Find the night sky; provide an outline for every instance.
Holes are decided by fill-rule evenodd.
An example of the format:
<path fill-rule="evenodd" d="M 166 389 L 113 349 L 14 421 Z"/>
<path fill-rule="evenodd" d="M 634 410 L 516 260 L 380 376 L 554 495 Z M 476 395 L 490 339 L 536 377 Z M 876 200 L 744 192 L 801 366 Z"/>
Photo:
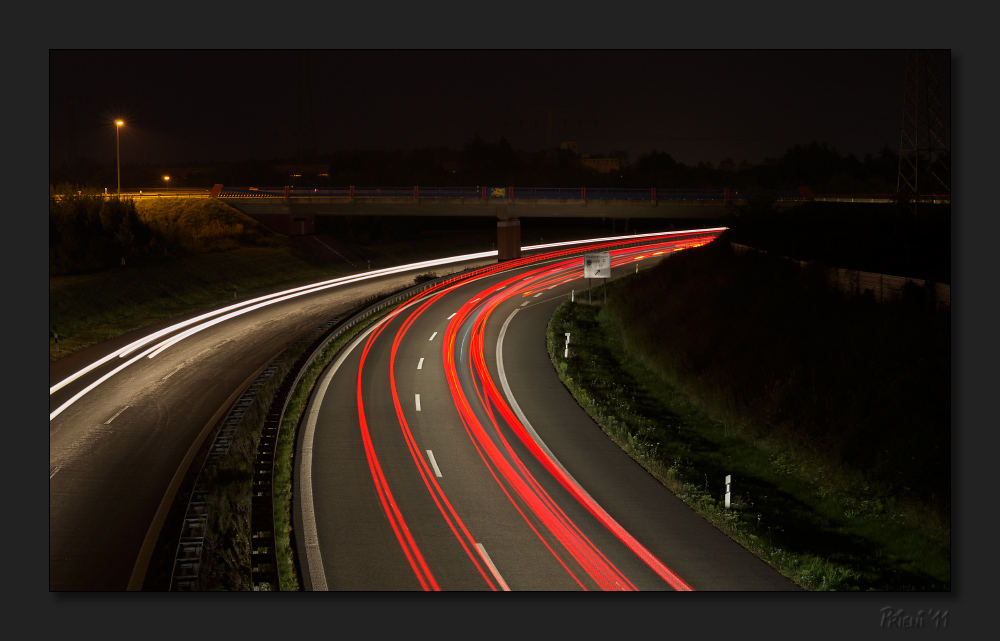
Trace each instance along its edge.
<path fill-rule="evenodd" d="M 860 160 L 886 146 L 899 151 L 907 54 L 904 49 L 832 50 L 121 50 L 54 49 L 49 52 L 50 162 L 55 164 L 78 155 L 113 164 L 115 157 L 115 118 L 124 118 L 120 141 L 122 163 L 172 164 L 291 157 L 300 149 L 314 149 L 321 154 L 354 149 L 390 150 L 445 147 L 458 150 L 477 132 L 490 143 L 504 135 L 516 149 L 543 150 L 548 138 L 548 113 L 554 113 L 554 143 L 575 139 L 579 153 L 598 155 L 624 149 L 632 161 L 655 148 L 688 165 L 725 160 L 756 162 L 779 157 L 794 145 L 817 141 Z M 950 52 L 942 51 L 941 95 L 946 123 L 950 119 Z"/>

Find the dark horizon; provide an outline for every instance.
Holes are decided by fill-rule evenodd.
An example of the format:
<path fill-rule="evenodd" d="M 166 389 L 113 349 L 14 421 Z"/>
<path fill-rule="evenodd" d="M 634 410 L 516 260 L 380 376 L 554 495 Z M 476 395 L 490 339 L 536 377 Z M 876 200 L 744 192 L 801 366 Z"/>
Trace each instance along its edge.
<path fill-rule="evenodd" d="M 489 143 L 505 137 L 515 149 L 532 152 L 573 139 L 580 153 L 598 155 L 624 150 L 632 161 L 655 150 L 689 166 L 729 159 L 754 165 L 780 156 L 797 144 L 824 143 L 844 156 L 875 155 L 883 146 L 899 151 L 906 66 L 905 50 L 748 50 L 744 51 L 596 50 L 429 50 L 190 50 L 51 50 L 49 56 L 50 166 L 81 157 L 112 164 L 116 159 L 115 118 L 121 118 L 120 151 L 122 164 L 172 165 L 295 158 L 301 150 L 312 150 L 321 156 L 355 150 L 388 151 L 444 148 L 459 151 L 476 133 Z M 951 110 L 950 51 L 941 51 L 940 92 L 947 136 Z M 94 81 L 114 75 L 116 83 Z"/>

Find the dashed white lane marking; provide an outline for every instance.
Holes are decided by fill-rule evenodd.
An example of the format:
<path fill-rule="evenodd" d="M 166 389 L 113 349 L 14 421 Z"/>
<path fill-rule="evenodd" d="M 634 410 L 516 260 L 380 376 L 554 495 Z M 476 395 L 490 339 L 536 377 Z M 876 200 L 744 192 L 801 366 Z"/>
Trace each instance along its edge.
<path fill-rule="evenodd" d="M 107 425 L 109 424 L 130 406 L 126 405 L 113 416 L 107 420 L 104 424 Z"/>
<path fill-rule="evenodd" d="M 436 337 L 437 333 L 436 330 L 431 336 L 429 339 L 429 341 L 431 341 Z"/>
<path fill-rule="evenodd" d="M 485 549 L 481 543 L 477 543 L 477 548 L 480 554 L 489 567 L 494 577 L 500 584 L 504 591 L 510 591 L 510 589 L 498 571 Z"/>
<path fill-rule="evenodd" d="M 420 396 L 421 395 L 417 394 L 415 396 L 416 411 L 421 411 Z"/>
<path fill-rule="evenodd" d="M 62 467 L 57 465 L 50 473 L 50 477 L 49 475 L 50 481 L 54 476 L 61 468 Z"/>
<path fill-rule="evenodd" d="M 168 374 L 159 380 L 161 381 L 161 382 L 166 380 L 172 376 L 185 366 L 182 364 L 176 368 Z"/>
<path fill-rule="evenodd" d="M 521 307 L 524 307 L 528 305 L 529 303 L 529 301 L 524 301 L 526 302 L 522 303 Z"/>
<path fill-rule="evenodd" d="M 426 451 L 436 477 L 442 477 L 442 475 L 434 457 L 432 450 L 428 449 Z"/>
<path fill-rule="evenodd" d="M 451 315 L 447 317 L 448 320 L 452 319 L 457 313 L 452 313 Z"/>
<path fill-rule="evenodd" d="M 422 356 L 419 360 L 417 367 L 418 371 L 420 369 L 422 369 L 422 365 L 424 361 L 424 359 Z"/>
<path fill-rule="evenodd" d="M 545 292 L 540 292 L 534 295 L 535 298 L 540 297 Z"/>

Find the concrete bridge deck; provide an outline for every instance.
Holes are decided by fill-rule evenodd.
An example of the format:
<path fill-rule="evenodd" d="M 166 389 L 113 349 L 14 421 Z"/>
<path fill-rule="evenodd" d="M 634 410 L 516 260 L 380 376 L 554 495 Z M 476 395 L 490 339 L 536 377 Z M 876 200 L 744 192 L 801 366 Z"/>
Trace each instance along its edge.
<path fill-rule="evenodd" d="M 580 197 L 561 197 L 576 190 L 556 190 L 556 196 L 531 197 L 544 190 L 533 190 L 524 197 L 488 197 L 493 194 L 484 189 L 480 198 L 473 195 L 421 196 L 415 187 L 412 196 L 387 189 L 385 196 L 355 195 L 353 187 L 347 194 L 333 195 L 285 188 L 283 193 L 225 188 L 217 184 L 211 191 L 212 196 L 279 232 L 289 235 L 306 235 L 315 233 L 317 216 L 489 217 L 497 220 L 497 245 L 500 261 L 520 257 L 520 218 L 531 218 L 672 219 L 719 219 L 730 213 L 735 206 L 746 201 L 736 198 L 730 199 L 730 190 L 693 190 L 664 193 L 657 199 L 656 189 L 650 191 L 647 198 L 633 190 L 621 190 L 622 197 L 610 197 L 607 189 L 600 197 L 586 198 L 586 190 L 580 190 Z M 801 197 L 776 201 L 776 207 L 797 206 L 806 201 Z M 512 188 L 496 190 L 502 194 L 514 193 Z"/>

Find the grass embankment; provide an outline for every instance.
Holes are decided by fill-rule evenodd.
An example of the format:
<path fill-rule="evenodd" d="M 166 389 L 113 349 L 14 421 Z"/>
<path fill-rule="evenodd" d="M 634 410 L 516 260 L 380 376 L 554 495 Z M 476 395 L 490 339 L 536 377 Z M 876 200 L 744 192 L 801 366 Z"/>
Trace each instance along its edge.
<path fill-rule="evenodd" d="M 776 210 L 767 203 L 751 203 L 741 208 L 740 214 L 727 222 L 730 227 L 729 240 L 803 261 L 815 261 L 840 268 L 895 275 L 947 284 L 951 284 L 951 205 L 920 204 L 915 211 L 911 204 L 891 205 L 876 203 L 846 203 L 811 201 L 783 210 Z"/>
<path fill-rule="evenodd" d="M 94 271 L 49 276 L 50 361 L 111 338 L 177 316 L 212 308 L 275 290 L 348 274 L 348 266 L 320 261 L 297 247 L 289 238 L 273 232 L 225 204 L 212 199 L 166 199 L 162 201 L 140 201 L 135 204 L 139 219 L 148 226 L 152 238 L 144 253 L 126 258 L 126 265 Z M 59 336 L 58 354 L 53 332 Z M 53 273 L 68 271 L 62 267 Z"/>
<path fill-rule="evenodd" d="M 271 363 L 277 370 L 259 391 L 235 434 L 229 451 L 222 461 L 205 467 L 199 476 L 196 488 L 205 491 L 209 510 L 197 586 L 198 591 L 251 591 L 251 548 L 249 534 L 254 469 L 257 447 L 268 408 L 292 365 L 308 346 L 309 341 L 301 341 L 288 349 Z M 302 375 L 287 402 L 278 436 L 272 478 L 274 533 L 281 591 L 298 591 L 302 588 L 294 537 L 292 492 L 295 448 L 300 423 L 314 385 L 324 369 L 347 343 L 372 323 L 391 311 L 387 308 L 356 325 L 329 344 Z M 165 557 L 156 564 L 165 571 L 172 567 L 173 551 L 165 541 L 161 551 Z"/>
<path fill-rule="evenodd" d="M 608 434 L 668 488 L 733 538 L 787 576 L 809 589 L 915 591 L 950 590 L 950 345 L 948 312 L 924 308 L 918 291 L 897 304 L 877 305 L 870 300 L 845 298 L 791 263 L 760 255 L 737 258 L 721 242 L 677 254 L 651 270 L 608 284 L 608 306 L 564 303 L 550 321 L 548 347 L 554 364 L 565 384 Z M 724 509 L 725 475 L 732 475 L 732 509 Z M 571 358 L 563 359 L 564 332 L 572 332 Z"/>

